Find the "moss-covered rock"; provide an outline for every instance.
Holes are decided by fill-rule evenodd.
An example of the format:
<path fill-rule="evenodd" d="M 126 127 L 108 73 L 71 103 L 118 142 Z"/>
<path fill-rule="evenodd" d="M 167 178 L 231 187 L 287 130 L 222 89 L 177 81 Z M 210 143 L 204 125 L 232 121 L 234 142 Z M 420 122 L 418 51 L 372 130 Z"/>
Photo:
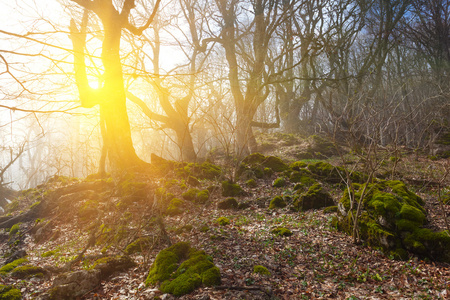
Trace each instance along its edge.
<path fill-rule="evenodd" d="M 237 200 L 235 198 L 231 197 L 230 197 L 226 199 L 221 201 L 217 204 L 217 208 L 220 209 L 237 209 L 239 204 Z"/>
<path fill-rule="evenodd" d="M 359 219 L 358 226 L 359 235 L 368 245 L 381 248 L 387 253 L 399 258 L 405 258 L 404 252 L 408 251 L 422 257 L 427 257 L 434 260 L 450 262 L 450 238 L 446 232 L 436 232 L 423 227 L 427 224 L 426 212 L 423 206 L 423 201 L 419 196 L 408 190 L 405 184 L 400 181 L 382 181 L 370 184 L 366 188 L 366 194 L 363 200 L 363 210 Z M 350 234 L 352 233 L 353 225 L 349 212 L 351 205 L 351 198 L 355 199 L 352 215 L 354 214 L 357 206 L 356 202 L 361 198 L 361 194 L 364 189 L 364 185 L 354 184 L 355 193 L 354 197 L 349 197 L 349 192 L 345 191 L 339 203 L 339 216 L 337 224 L 338 228 Z"/>
<path fill-rule="evenodd" d="M 346 171 L 343 167 L 335 166 L 325 162 L 320 161 L 308 165 L 309 171 L 318 179 L 330 183 L 339 183 L 346 179 L 347 175 Z M 363 183 L 367 178 L 367 176 L 359 172 L 355 171 L 351 172 L 349 171 L 348 173 L 352 182 L 359 183 Z"/>
<path fill-rule="evenodd" d="M 152 239 L 149 237 L 139 237 L 139 238 L 132 242 L 133 243 L 128 244 L 124 251 L 126 253 L 125 254 L 129 255 L 137 253 L 144 251 L 150 247 L 152 243 Z"/>
<path fill-rule="evenodd" d="M 0 268 L 0 274 L 8 273 L 10 272 L 17 267 L 29 261 L 25 258 L 20 258 L 16 260 L 15 260 L 12 262 L 7 264 Z"/>
<path fill-rule="evenodd" d="M 22 296 L 20 290 L 17 289 L 12 286 L 4 285 L 0 284 L 0 300 L 18 300 L 22 299 Z"/>
<path fill-rule="evenodd" d="M 328 214 L 336 212 L 338 212 L 338 207 L 336 206 L 330 206 L 328 207 L 327 207 L 323 210 L 324 214 Z"/>
<path fill-rule="evenodd" d="M 208 200 L 210 196 L 210 194 L 209 190 L 205 189 L 206 190 L 202 190 L 197 193 L 195 202 L 202 204 L 206 203 Z"/>
<path fill-rule="evenodd" d="M 183 213 L 185 201 L 181 199 L 177 198 L 173 198 L 170 202 L 166 210 L 166 214 L 169 215 L 177 215 Z"/>
<path fill-rule="evenodd" d="M 186 200 L 191 201 L 195 201 L 196 199 L 196 197 L 199 191 L 197 188 L 192 188 L 187 191 L 183 193 L 182 192 L 182 197 Z"/>
<path fill-rule="evenodd" d="M 15 224 L 10 228 L 9 233 L 10 236 L 14 235 L 18 233 L 20 229 L 20 225 L 19 224 Z"/>
<path fill-rule="evenodd" d="M 117 256 L 106 257 L 96 260 L 93 265 L 92 268 L 101 272 L 101 279 L 105 279 L 113 274 L 117 272 L 122 272 L 136 265 L 134 261 L 127 255 Z"/>
<path fill-rule="evenodd" d="M 271 272 L 265 267 L 261 265 L 255 265 L 253 269 L 253 273 L 254 273 L 266 276 L 270 276 L 271 274 Z"/>
<path fill-rule="evenodd" d="M 286 184 L 286 180 L 282 177 L 278 177 L 280 178 L 277 178 L 273 181 L 272 186 L 275 187 L 284 187 Z"/>
<path fill-rule="evenodd" d="M 15 268 L 11 271 L 11 276 L 19 278 L 39 277 L 43 277 L 46 272 L 43 268 L 37 266 L 29 265 L 22 265 L 24 266 L 19 266 Z"/>
<path fill-rule="evenodd" d="M 231 181 L 223 181 L 222 184 L 222 196 L 227 197 L 233 197 L 241 195 L 243 193 L 243 189 L 241 188 L 239 184 L 230 182 Z"/>
<path fill-rule="evenodd" d="M 283 162 L 280 158 L 273 156 L 269 156 L 261 163 L 264 168 L 269 168 L 275 172 L 282 172 L 288 169 L 289 167 L 288 165 Z"/>
<path fill-rule="evenodd" d="M 245 183 L 247 186 L 252 188 L 257 187 L 257 183 L 256 180 L 252 179 L 248 179 L 250 180 L 246 181 L 246 183 Z"/>
<path fill-rule="evenodd" d="M 319 209 L 325 207 L 334 205 L 334 202 L 330 194 L 324 190 L 321 184 L 317 183 L 311 186 L 306 193 L 302 194 L 294 201 L 292 206 L 292 210 L 297 211 L 303 211 L 313 209 Z"/>
<path fill-rule="evenodd" d="M 196 187 L 200 186 L 200 182 L 197 178 L 192 176 L 188 176 L 188 179 L 185 181 L 190 185 Z"/>
<path fill-rule="evenodd" d="M 160 290 L 165 293 L 169 293 L 177 296 L 181 296 L 189 293 L 202 285 L 207 286 L 219 285 L 221 281 L 220 276 L 220 271 L 212 262 L 210 257 L 206 255 L 204 251 L 199 251 L 190 247 L 189 243 L 181 242 L 163 250 L 159 253 L 150 269 L 146 282 L 147 285 L 160 283 Z"/>
<path fill-rule="evenodd" d="M 220 225 L 222 226 L 226 226 L 226 225 L 230 224 L 230 220 L 226 217 L 221 217 L 217 218 L 215 222 Z"/>
<path fill-rule="evenodd" d="M 269 205 L 269 209 L 273 209 L 282 208 L 286 207 L 287 205 L 285 201 L 282 196 L 276 196 L 271 200 Z"/>
<path fill-rule="evenodd" d="M 305 169 L 308 165 L 308 164 L 302 161 L 296 161 L 289 165 L 289 167 L 291 170 L 298 171 Z"/>
<path fill-rule="evenodd" d="M 272 228 L 271 233 L 280 236 L 291 236 L 293 233 L 288 228 L 282 227 L 277 227 L 273 229 Z"/>

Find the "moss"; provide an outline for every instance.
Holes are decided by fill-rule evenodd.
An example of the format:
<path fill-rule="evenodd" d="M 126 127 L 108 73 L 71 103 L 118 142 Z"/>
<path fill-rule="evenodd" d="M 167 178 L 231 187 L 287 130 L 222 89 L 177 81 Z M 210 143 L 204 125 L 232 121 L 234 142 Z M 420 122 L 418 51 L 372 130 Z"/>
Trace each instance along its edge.
<path fill-rule="evenodd" d="M 9 286 L 0 284 L 0 300 L 18 300 L 22 299 L 22 296 L 20 290 L 17 289 L 12 286 Z"/>
<path fill-rule="evenodd" d="M 313 209 L 319 209 L 325 207 L 334 205 L 334 202 L 330 194 L 323 189 L 321 184 L 317 183 L 311 186 L 305 194 L 303 194 L 293 202 L 292 210 L 297 211 Z"/>
<path fill-rule="evenodd" d="M 272 228 L 271 233 L 280 236 L 291 236 L 293 233 L 288 229 L 284 227 L 277 227 L 273 229 Z"/>
<path fill-rule="evenodd" d="M 250 180 L 246 181 L 246 185 L 249 187 L 253 187 L 251 188 L 257 187 L 257 182 L 253 179 L 248 179 Z"/>
<path fill-rule="evenodd" d="M 271 200 L 269 205 L 269 209 L 283 208 L 287 205 L 284 199 L 280 196 L 276 196 Z"/>
<path fill-rule="evenodd" d="M 269 276 L 271 275 L 270 271 L 265 267 L 261 265 L 255 265 L 253 269 L 253 273 L 254 273 L 262 275 Z"/>
<path fill-rule="evenodd" d="M 286 182 L 284 178 L 282 177 L 278 177 L 280 178 L 275 179 L 272 184 L 273 187 L 284 187 L 286 184 Z"/>
<path fill-rule="evenodd" d="M 230 220 L 226 217 L 219 217 L 215 222 L 220 225 L 223 226 L 229 225 L 230 224 Z"/>
<path fill-rule="evenodd" d="M 48 251 L 41 254 L 41 257 L 45 258 L 48 257 L 55 255 L 57 252 L 58 254 L 58 250 L 50 250 L 52 251 Z"/>
<path fill-rule="evenodd" d="M 209 198 L 210 195 L 209 190 L 205 189 L 198 192 L 196 196 L 196 202 L 203 204 L 207 202 Z"/>
<path fill-rule="evenodd" d="M 239 184 L 233 183 L 229 181 L 223 181 L 222 184 L 222 195 L 225 197 L 233 197 L 241 195 L 243 192 L 243 191 Z"/>
<path fill-rule="evenodd" d="M 251 206 L 249 202 L 246 201 L 244 202 L 239 203 L 238 208 L 239 210 L 243 210 L 249 208 Z"/>
<path fill-rule="evenodd" d="M 13 269 L 11 273 L 11 276 L 19 278 L 39 277 L 43 277 L 45 272 L 46 272 L 43 268 L 31 265 L 22 265 L 24 266 L 19 266 Z"/>
<path fill-rule="evenodd" d="M 10 263 L 5 265 L 1 268 L 0 269 L 0 273 L 6 273 L 10 272 L 14 269 L 20 265 L 25 263 L 28 262 L 28 259 L 24 258 L 20 258 Z"/>
<path fill-rule="evenodd" d="M 266 157 L 260 153 L 253 153 L 249 155 L 242 160 L 242 163 L 251 165 L 260 164 L 266 159 Z"/>
<path fill-rule="evenodd" d="M 190 247 L 187 243 L 181 242 L 161 251 L 157 256 L 149 272 L 146 282 L 147 285 L 152 284 L 161 283 L 160 290 L 164 293 L 170 293 L 176 296 L 181 296 L 189 293 L 203 284 L 205 286 L 211 286 L 220 284 L 220 271 L 211 261 L 204 251 L 198 251 Z"/>
<path fill-rule="evenodd" d="M 338 211 L 338 207 L 336 206 L 331 206 L 327 207 L 322 211 L 326 214 L 333 213 Z"/>
<path fill-rule="evenodd" d="M 200 232 L 205 232 L 209 231 L 209 226 L 205 224 L 204 224 L 200 226 L 199 229 Z"/>
<path fill-rule="evenodd" d="M 269 177 L 271 177 L 273 175 L 274 171 L 270 168 L 267 167 L 263 169 L 263 172 L 264 176 Z"/>
<path fill-rule="evenodd" d="M 182 199 L 177 198 L 173 198 L 170 202 L 166 210 L 166 214 L 169 215 L 175 215 L 183 213 L 184 210 L 183 207 L 185 203 Z"/>
<path fill-rule="evenodd" d="M 186 181 L 189 185 L 197 187 L 200 186 L 200 181 L 196 178 L 192 176 L 189 176 L 187 180 Z"/>
<path fill-rule="evenodd" d="M 426 217 L 424 213 L 420 210 L 410 205 L 406 204 L 404 204 L 401 208 L 399 218 L 404 219 L 420 224 L 418 225 L 422 225 L 426 219 Z"/>
<path fill-rule="evenodd" d="M 200 191 L 196 188 L 192 188 L 187 191 L 183 193 L 182 192 L 182 197 L 186 200 L 191 201 L 195 201 L 196 199 L 196 197 L 199 192 Z"/>
<path fill-rule="evenodd" d="M 306 168 L 308 164 L 302 161 L 297 161 L 293 163 L 288 167 L 292 170 L 298 171 L 302 170 L 300 169 Z"/>
<path fill-rule="evenodd" d="M 133 242 L 128 245 L 127 246 L 124 251 L 125 254 L 130 255 L 132 254 L 141 252 L 147 248 L 149 248 L 152 242 L 152 239 L 148 237 L 140 237 Z"/>
<path fill-rule="evenodd" d="M 268 168 L 269 168 L 275 172 L 282 172 L 288 169 L 288 165 L 285 164 L 280 158 L 273 156 L 269 156 L 261 163 L 263 167 Z"/>
<path fill-rule="evenodd" d="M 234 209 L 238 208 L 239 203 L 238 202 L 235 198 L 231 197 L 228 198 L 219 202 L 217 206 L 218 209 Z"/>
<path fill-rule="evenodd" d="M 20 229 L 20 225 L 19 224 L 15 224 L 10 228 L 9 233 L 10 236 L 14 235 L 18 233 Z"/>
<path fill-rule="evenodd" d="M 208 162 L 205 162 L 200 165 L 200 174 L 203 179 L 214 179 L 220 177 L 222 173 L 222 171 L 220 167 L 212 164 Z"/>

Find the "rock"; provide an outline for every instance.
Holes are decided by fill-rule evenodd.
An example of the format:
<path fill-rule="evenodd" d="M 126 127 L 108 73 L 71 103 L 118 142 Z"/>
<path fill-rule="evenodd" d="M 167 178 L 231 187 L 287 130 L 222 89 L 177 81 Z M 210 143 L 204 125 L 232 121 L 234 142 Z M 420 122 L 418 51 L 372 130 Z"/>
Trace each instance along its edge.
<path fill-rule="evenodd" d="M 292 208 L 295 211 L 303 211 L 311 209 L 319 209 L 324 207 L 333 206 L 334 202 L 330 194 L 324 190 L 320 184 L 316 183 L 310 187 L 306 193 L 302 195 L 294 201 Z"/>
<path fill-rule="evenodd" d="M 82 270 L 69 273 L 65 273 L 58 276 L 54 280 L 52 288 L 49 294 L 49 299 L 65 299 L 69 300 L 74 299 L 83 295 L 95 288 L 100 283 L 101 279 L 101 271 L 96 269 L 90 270 Z"/>

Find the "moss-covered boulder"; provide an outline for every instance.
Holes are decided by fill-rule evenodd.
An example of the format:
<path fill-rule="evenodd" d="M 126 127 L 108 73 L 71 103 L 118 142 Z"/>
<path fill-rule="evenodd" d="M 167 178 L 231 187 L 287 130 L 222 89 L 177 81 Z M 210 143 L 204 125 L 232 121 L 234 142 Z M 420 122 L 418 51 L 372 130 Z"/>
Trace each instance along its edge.
<path fill-rule="evenodd" d="M 261 265 L 255 265 L 253 269 L 253 273 L 262 275 L 266 276 L 270 276 L 271 274 L 271 272 L 265 267 Z"/>
<path fill-rule="evenodd" d="M 197 193 L 200 191 L 196 188 L 192 188 L 187 191 L 183 193 L 182 192 L 182 197 L 186 200 L 191 201 L 195 201 L 196 199 Z"/>
<path fill-rule="evenodd" d="M 201 286 L 210 286 L 219 285 L 221 281 L 220 271 L 213 263 L 211 257 L 206 255 L 205 251 L 199 251 L 193 248 L 186 242 L 181 242 L 161 251 L 156 257 L 155 261 L 151 267 L 147 278 L 145 282 L 148 286 L 160 283 L 160 290 L 165 293 L 169 293 L 177 296 L 181 296 L 189 293 Z"/>
<path fill-rule="evenodd" d="M 185 201 L 181 199 L 177 198 L 173 198 L 169 203 L 169 204 L 166 210 L 166 214 L 169 215 L 176 215 L 180 214 L 184 212 L 184 207 Z"/>
<path fill-rule="evenodd" d="M 10 272 L 15 269 L 15 268 L 28 262 L 28 259 L 24 258 L 20 258 L 16 260 L 15 260 L 12 262 L 7 264 L 0 268 L 0 274 L 5 274 Z"/>
<path fill-rule="evenodd" d="M 263 178 L 264 176 L 269 177 L 271 176 L 273 172 L 282 172 L 288 169 L 290 167 L 279 158 L 274 156 L 269 156 L 267 157 L 259 153 L 253 153 L 242 160 L 242 161 L 237 171 L 237 177 L 245 180 L 253 178 Z"/>
<path fill-rule="evenodd" d="M 319 209 L 325 207 L 334 205 L 334 202 L 331 196 L 328 192 L 324 190 L 321 184 L 315 183 L 310 187 L 306 193 L 302 194 L 294 201 L 292 206 L 292 210 L 297 211 L 304 211 L 312 209 Z"/>
<path fill-rule="evenodd" d="M 105 279 L 115 273 L 124 271 L 136 265 L 134 261 L 127 255 L 117 256 L 106 257 L 96 260 L 93 265 L 92 268 L 101 272 L 101 279 Z"/>
<path fill-rule="evenodd" d="M 22 278 L 39 277 L 43 277 L 46 272 L 42 267 L 35 266 L 31 265 L 22 265 L 24 266 L 19 266 L 15 268 L 11 271 L 11 277 Z"/>
<path fill-rule="evenodd" d="M 238 201 L 234 198 L 232 197 L 230 197 L 226 199 L 221 201 L 217 204 L 217 208 L 220 209 L 237 209 L 239 205 Z"/>
<path fill-rule="evenodd" d="M 282 236 L 284 237 L 291 236 L 294 234 L 288 228 L 282 227 L 276 227 L 271 230 L 271 233 L 278 236 Z"/>
<path fill-rule="evenodd" d="M 127 255 L 129 255 L 145 251 L 145 250 L 150 248 L 153 241 L 153 239 L 149 237 L 139 237 L 139 238 L 132 242 L 133 243 L 128 244 L 124 251 Z"/>
<path fill-rule="evenodd" d="M 222 226 L 225 226 L 230 224 L 230 220 L 226 217 L 220 217 L 216 219 L 215 222 L 216 223 Z"/>
<path fill-rule="evenodd" d="M 328 163 L 320 161 L 308 165 L 308 170 L 318 179 L 330 183 L 339 183 L 346 179 L 347 175 L 346 170 L 342 167 L 338 166 L 334 166 Z M 348 171 L 351 181 L 357 183 L 363 183 L 367 178 L 367 176 L 359 172 L 355 171 L 352 172 Z"/>
<path fill-rule="evenodd" d="M 286 186 L 286 180 L 282 177 L 278 177 L 280 178 L 276 178 L 272 183 L 272 186 L 275 187 L 282 187 Z"/>
<path fill-rule="evenodd" d="M 285 201 L 282 196 L 276 196 L 271 200 L 269 205 L 269 209 L 273 209 L 282 208 L 286 207 L 287 205 Z"/>
<path fill-rule="evenodd" d="M 284 163 L 281 159 L 275 156 L 269 156 L 262 162 L 262 166 L 265 168 L 269 168 L 275 172 L 282 172 L 288 169 L 289 167 L 288 165 Z"/>
<path fill-rule="evenodd" d="M 361 239 L 371 246 L 382 248 L 387 253 L 399 258 L 407 258 L 406 253 L 410 252 L 421 257 L 427 257 L 433 260 L 450 262 L 450 237 L 446 231 L 436 232 L 424 227 L 427 222 L 423 199 L 408 190 L 405 184 L 400 181 L 381 181 L 367 185 L 363 202 L 363 209 L 358 224 L 358 232 Z M 355 194 L 352 198 L 346 190 L 338 205 L 339 209 L 339 215 L 337 221 L 337 227 L 351 235 L 353 228 L 352 215 L 356 213 L 357 202 L 361 197 L 365 185 L 354 184 Z M 355 199 L 352 205 L 351 199 Z M 352 206 L 352 214 L 349 212 Z"/>
<path fill-rule="evenodd" d="M 21 291 L 12 286 L 4 285 L 0 284 L 0 300 L 18 300 L 22 299 Z"/>
<path fill-rule="evenodd" d="M 222 196 L 227 197 L 234 197 L 243 194 L 243 190 L 239 184 L 230 182 L 231 181 L 223 181 L 222 184 Z"/>

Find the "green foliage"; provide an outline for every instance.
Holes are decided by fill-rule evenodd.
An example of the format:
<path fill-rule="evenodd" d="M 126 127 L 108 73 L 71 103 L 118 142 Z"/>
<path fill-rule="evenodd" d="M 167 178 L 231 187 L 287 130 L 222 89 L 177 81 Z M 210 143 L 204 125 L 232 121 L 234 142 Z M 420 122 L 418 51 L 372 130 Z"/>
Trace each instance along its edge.
<path fill-rule="evenodd" d="M 211 262 L 210 257 L 206 255 L 204 251 L 198 251 L 190 247 L 188 243 L 181 242 L 163 250 L 159 253 L 150 269 L 146 282 L 147 285 L 152 284 L 161 283 L 160 290 L 164 293 L 170 293 L 176 296 L 181 296 L 189 293 L 203 284 L 205 286 L 211 286 L 220 284 L 220 270 Z"/>
<path fill-rule="evenodd" d="M 272 184 L 273 187 L 284 187 L 286 184 L 286 182 L 284 178 L 282 177 L 278 177 L 280 178 L 275 179 Z"/>
<path fill-rule="evenodd" d="M 241 188 L 239 184 L 233 183 L 229 181 L 223 181 L 222 184 L 222 196 L 227 197 L 233 197 L 241 195 L 243 193 L 243 189 Z"/>
<path fill-rule="evenodd" d="M 20 258 L 10 263 L 5 265 L 1 268 L 0 269 L 0 274 L 2 273 L 6 273 L 10 272 L 14 269 L 20 265 L 25 263 L 28 262 L 28 259 L 24 258 Z"/>
<path fill-rule="evenodd" d="M 271 200 L 269 205 L 269 209 L 283 208 L 287 205 L 284 199 L 280 196 L 276 196 Z"/>
<path fill-rule="evenodd" d="M 226 217 L 221 217 L 217 218 L 215 222 L 220 225 L 222 226 L 226 226 L 226 225 L 230 224 L 230 220 Z"/>
<path fill-rule="evenodd" d="M 261 265 L 255 265 L 253 269 L 253 272 L 257 274 L 268 276 L 272 275 L 271 274 L 271 272 L 265 267 Z"/>
<path fill-rule="evenodd" d="M 235 198 L 231 197 L 228 198 L 219 202 L 217 206 L 218 209 L 234 209 L 238 208 L 239 203 L 238 202 Z"/>
<path fill-rule="evenodd" d="M 22 299 L 22 296 L 20 290 L 17 289 L 12 286 L 9 286 L 0 284 L 0 300 L 18 300 Z"/>
<path fill-rule="evenodd" d="M 273 229 L 272 228 L 271 233 L 280 236 L 291 236 L 293 234 L 288 228 L 282 227 L 277 227 Z"/>

